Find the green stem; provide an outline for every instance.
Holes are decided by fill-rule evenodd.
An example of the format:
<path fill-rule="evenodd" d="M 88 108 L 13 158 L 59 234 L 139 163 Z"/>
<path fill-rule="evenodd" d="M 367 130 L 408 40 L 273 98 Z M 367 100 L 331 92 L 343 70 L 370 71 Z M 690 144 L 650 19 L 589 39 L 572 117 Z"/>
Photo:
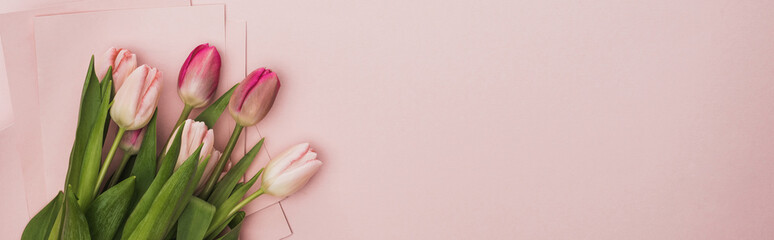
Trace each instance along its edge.
<path fill-rule="evenodd" d="M 243 126 L 236 124 L 233 131 L 231 136 L 226 146 L 210 176 L 202 192 L 201 199 L 207 199 L 211 193 L 217 180 L 226 164 L 230 156 L 241 133 Z"/>
<path fill-rule="evenodd" d="M 185 105 L 183 110 L 182 110 L 181 114 L 176 123 L 174 126 L 173 131 L 174 133 L 174 129 L 175 129 L 183 123 L 188 117 L 193 108 L 192 106 L 186 105 Z"/>
<path fill-rule="evenodd" d="M 265 189 L 261 188 L 240 202 L 233 208 L 230 210 L 228 215 L 229 217 L 237 213 L 242 208 L 256 198 L 264 194 L 264 190 Z"/>
<path fill-rule="evenodd" d="M 95 193 L 91 196 L 95 196 L 99 189 L 105 176 L 109 166 L 121 140 L 126 130 L 125 128 L 119 128 L 113 143 L 109 152 L 99 172 L 98 179 L 95 186 L 93 192 Z"/>
<path fill-rule="evenodd" d="M 230 219 L 239 211 L 253 200 L 265 193 L 263 188 L 262 188 L 253 193 L 243 200 L 230 210 L 226 217 L 223 221 L 227 222 L 222 222 L 211 225 L 214 228 L 210 228 L 204 236 L 210 236 L 218 230 L 222 230 L 226 225 L 228 220 Z"/>
<path fill-rule="evenodd" d="M 193 107 L 186 104 L 183 109 L 181 113 L 172 130 L 167 138 L 167 142 L 171 142 L 174 134 L 178 129 L 179 125 L 180 127 L 188 117 L 193 109 Z M 157 167 L 156 171 L 158 171 L 160 167 L 165 154 L 166 154 L 165 151 L 161 151 L 157 157 Z M 167 145 L 164 145 L 164 149 L 166 149 Z"/>
<path fill-rule="evenodd" d="M 107 189 L 108 189 L 116 184 L 122 174 L 125 167 L 127 163 L 129 158 L 134 155 L 132 154 L 125 153 L 119 166 L 119 167 L 114 173 L 109 184 Z"/>

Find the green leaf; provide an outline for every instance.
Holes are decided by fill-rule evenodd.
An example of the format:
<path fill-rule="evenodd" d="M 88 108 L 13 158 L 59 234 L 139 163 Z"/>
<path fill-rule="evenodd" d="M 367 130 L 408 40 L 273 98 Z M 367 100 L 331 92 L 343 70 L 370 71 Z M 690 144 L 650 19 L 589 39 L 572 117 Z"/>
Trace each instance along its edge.
<path fill-rule="evenodd" d="M 101 240 L 112 240 L 116 232 L 126 216 L 135 187 L 136 177 L 132 176 L 112 187 L 97 197 L 86 212 L 92 239 Z"/>
<path fill-rule="evenodd" d="M 243 211 L 239 211 L 230 219 L 229 224 L 228 223 L 229 228 L 233 229 L 239 226 L 242 222 L 246 216 L 245 212 Z"/>
<path fill-rule="evenodd" d="M 67 240 L 72 239 L 90 239 L 89 226 L 85 216 L 81 210 L 80 206 L 78 204 L 72 189 L 67 191 L 64 205 L 65 209 L 62 222 L 61 233 L 59 239 Z"/>
<path fill-rule="evenodd" d="M 241 212 L 236 213 L 228 225 L 229 226 L 231 230 L 225 234 L 225 235 L 220 238 L 217 239 L 219 240 L 238 240 L 239 238 L 239 234 L 241 230 L 242 224 L 245 217 L 245 212 L 243 211 L 239 211 Z"/>
<path fill-rule="evenodd" d="M 112 66 L 109 66 L 105 76 L 100 83 L 101 92 L 104 96 L 106 93 L 109 97 L 107 102 L 112 102 L 113 90 Z M 104 123 L 104 127 L 105 131 L 103 131 L 103 144 L 105 140 L 107 135 L 107 129 L 109 128 L 109 124 L 112 120 L 110 118 L 106 118 Z M 96 77 L 96 75 L 93 76 Z"/>
<path fill-rule="evenodd" d="M 79 185 L 82 161 L 90 133 L 93 128 L 93 125 L 98 114 L 101 101 L 101 92 L 99 83 L 94 72 L 94 57 L 92 55 L 83 86 L 75 138 L 71 151 L 69 162 L 68 172 L 66 177 L 65 186 L 71 185 L 77 191 Z"/>
<path fill-rule="evenodd" d="M 111 103 L 109 101 L 110 96 L 103 91 L 99 112 L 96 118 L 87 143 L 83 158 L 82 167 L 81 166 L 80 186 L 78 189 L 78 204 L 85 209 L 89 206 L 94 197 L 95 191 L 94 191 L 102 159 L 102 152 L 104 129 L 104 124 L 96 124 L 104 122 L 107 117 Z M 112 88 L 109 81 L 107 90 Z"/>
<path fill-rule="evenodd" d="M 158 111 L 157 109 L 146 128 L 146 131 L 140 148 L 135 158 L 134 165 L 132 166 L 131 175 L 138 177 L 135 185 L 136 199 L 143 195 L 150 186 L 154 179 L 156 172 L 156 163 L 157 165 L 156 155 L 157 139 L 156 135 L 157 117 Z"/>
<path fill-rule="evenodd" d="M 238 85 L 238 83 L 220 97 L 203 111 L 194 119 L 197 121 L 201 121 L 205 123 L 209 128 L 213 128 L 215 123 L 220 117 L 228 105 L 231 96 Z"/>
<path fill-rule="evenodd" d="M 56 217 L 56 219 L 50 231 L 48 238 L 48 240 L 57 240 L 60 238 L 62 226 L 63 224 L 62 220 L 64 217 L 64 207 L 60 207 L 59 211 Z M 64 203 L 64 199 L 62 203 L 63 205 Z"/>
<path fill-rule="evenodd" d="M 109 96 L 105 95 L 102 95 L 103 99 L 100 105 L 100 111 L 92 127 L 93 127 L 88 140 L 83 158 L 81 168 L 79 188 L 77 192 L 78 198 L 78 202 L 83 208 L 87 208 L 96 194 L 94 190 L 97 183 L 97 176 L 100 168 L 104 133 L 105 130 L 102 124 L 96 124 L 104 121 L 107 117 L 109 108 L 111 104 L 108 100 Z"/>
<path fill-rule="evenodd" d="M 254 145 L 248 153 L 244 155 L 242 159 L 228 171 L 226 175 L 215 186 L 215 188 L 211 196 L 209 197 L 208 202 L 212 203 L 215 206 L 219 206 L 227 199 L 237 183 L 244 175 L 248 168 L 255 158 L 261 147 L 264 141 L 263 137 L 259 142 Z"/>
<path fill-rule="evenodd" d="M 130 235 L 144 218 L 147 214 L 157 196 L 165 184 L 172 174 L 180 149 L 182 133 L 181 134 L 182 128 L 179 128 L 175 138 L 173 140 L 167 152 L 162 159 L 162 164 L 151 184 L 140 199 L 125 223 L 121 239 L 128 239 Z M 145 135 L 149 135 L 147 131 Z M 149 132 L 152 129 L 148 129 Z"/>
<path fill-rule="evenodd" d="M 254 184 L 262 173 L 263 169 L 261 169 L 246 183 L 241 185 L 235 190 L 231 196 L 220 205 L 214 205 L 218 208 L 213 219 L 212 224 L 220 224 L 225 223 L 228 217 L 228 213 L 240 202 L 248 191 Z M 219 232 L 223 229 L 218 229 L 214 232 Z"/>
<path fill-rule="evenodd" d="M 105 92 L 107 85 L 108 82 L 113 80 L 112 77 L 112 66 L 109 66 L 107 71 L 105 75 L 101 78 L 102 80 L 100 83 L 100 87 L 102 92 Z M 95 72 L 94 77 L 99 77 Z"/>
<path fill-rule="evenodd" d="M 174 206 L 184 198 L 190 181 L 195 176 L 201 145 L 195 153 L 190 156 L 172 175 L 162 188 L 158 195 L 154 200 L 152 205 L 147 214 L 137 226 L 131 234 L 128 239 L 136 239 L 140 240 L 153 239 L 161 239 L 165 237 L 166 232 L 169 228 L 167 224 L 176 221 L 173 217 L 175 210 Z"/>
<path fill-rule="evenodd" d="M 119 178 L 120 181 L 122 181 L 126 179 L 131 176 L 133 176 L 135 175 L 132 175 L 131 170 L 133 169 L 136 157 L 136 153 L 135 155 L 131 155 L 127 160 L 125 168 L 121 172 Z M 153 178 L 149 179 L 149 185 L 152 180 L 151 179 Z M 135 184 L 135 189 L 136 187 L 136 182 Z"/>
<path fill-rule="evenodd" d="M 189 182 L 183 195 L 184 197 L 175 206 L 175 210 L 172 219 L 178 219 L 186 208 L 186 206 L 193 197 L 192 195 L 196 188 L 203 174 L 209 160 L 210 160 L 211 154 L 198 163 L 196 172 Z M 170 222 L 166 224 L 171 227 L 175 226 L 174 221 Z M 171 234 L 172 228 L 168 229 L 168 234 Z M 198 147 L 201 148 L 202 146 Z"/>
<path fill-rule="evenodd" d="M 177 239 L 203 239 L 211 221 L 215 213 L 215 207 L 204 200 L 194 197 L 193 196 L 190 202 L 185 209 L 180 218 L 177 233 Z"/>
<path fill-rule="evenodd" d="M 63 201 L 63 193 L 60 191 L 55 197 L 29 221 L 23 232 L 21 239 L 24 240 L 31 240 L 46 239 L 49 235 L 60 211 Z"/>
<path fill-rule="evenodd" d="M 234 191 L 235 191 L 245 184 L 244 182 L 240 182 L 236 184 L 234 188 Z M 258 171 L 262 172 L 263 170 L 263 168 Z M 229 194 L 233 194 L 233 192 L 231 193 Z"/>

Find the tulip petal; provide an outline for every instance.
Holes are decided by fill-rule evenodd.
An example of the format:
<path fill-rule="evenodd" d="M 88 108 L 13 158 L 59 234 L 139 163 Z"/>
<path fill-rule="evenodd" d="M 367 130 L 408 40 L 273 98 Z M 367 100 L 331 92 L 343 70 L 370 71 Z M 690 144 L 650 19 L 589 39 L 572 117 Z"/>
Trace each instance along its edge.
<path fill-rule="evenodd" d="M 160 88 L 161 72 L 155 68 L 151 68 L 148 72 L 148 74 L 145 78 L 142 94 L 139 98 L 139 106 L 137 106 L 135 121 L 132 123 L 137 127 L 141 127 L 147 124 L 157 105 L 158 97 L 160 93 Z"/>
<path fill-rule="evenodd" d="M 263 119 L 270 110 L 276 98 L 280 86 L 280 82 L 276 74 L 269 69 L 259 68 L 251 73 L 244 79 L 230 99 L 229 107 L 229 111 L 237 124 L 244 126 L 250 126 L 254 125 Z"/>
<path fill-rule="evenodd" d="M 148 69 L 147 65 L 143 65 L 131 73 L 120 90 L 116 94 L 114 98 L 114 102 L 111 108 L 111 116 L 118 125 L 125 128 L 133 124 L 138 107 L 138 100 L 141 95 L 141 91 L 143 90 L 143 78 L 148 74 Z M 130 131 L 135 129 L 126 129 Z"/>
<path fill-rule="evenodd" d="M 104 77 L 109 67 L 114 67 L 115 70 L 115 68 L 113 64 L 118 54 L 119 50 L 114 47 L 112 47 L 106 51 L 100 58 L 95 66 L 96 70 L 96 73 L 99 79 L 105 78 Z"/>
<path fill-rule="evenodd" d="M 299 159 L 304 155 L 305 155 L 309 148 L 309 143 L 302 143 L 294 146 L 286 150 L 286 151 L 275 157 L 267 164 L 265 172 L 263 174 L 263 179 L 271 179 L 276 177 L 281 174 L 295 161 Z"/>
<path fill-rule="evenodd" d="M 310 147 L 310 149 L 301 158 L 292 162 L 290 166 L 288 166 L 282 171 L 283 173 L 292 171 L 295 169 L 300 167 L 304 165 L 308 162 L 313 160 L 317 160 L 317 153 L 313 152 Z"/>
<path fill-rule="evenodd" d="M 190 53 L 183 65 L 178 76 L 178 87 L 182 86 L 185 74 L 187 72 L 192 60 L 197 53 L 203 49 L 209 46 L 210 45 L 206 43 L 198 46 Z"/>
<path fill-rule="evenodd" d="M 265 183 L 266 189 L 266 193 L 279 197 L 285 197 L 295 192 L 305 185 L 308 181 L 319 169 L 323 162 L 319 160 L 312 160 L 299 167 L 283 173 L 272 181 Z"/>
<path fill-rule="evenodd" d="M 221 60 L 220 56 L 216 48 L 207 44 L 202 44 L 193 50 L 184 64 L 178 76 L 178 94 L 185 104 L 195 108 L 202 107 L 209 103 L 217 88 L 220 76 Z"/>
<path fill-rule="evenodd" d="M 218 151 L 213 149 L 211 155 L 210 160 L 205 167 L 205 169 L 202 177 L 197 187 L 199 192 L 204 185 L 211 175 L 218 161 L 217 161 L 220 157 L 221 153 Z"/>
<path fill-rule="evenodd" d="M 201 141 L 203 147 L 201 155 L 201 159 L 203 159 L 207 157 L 212 153 L 214 145 L 214 132 L 212 129 L 208 129 L 205 134 Z M 202 122 L 198 122 L 203 126 L 206 130 L 206 125 Z"/>
<path fill-rule="evenodd" d="M 120 89 L 123 83 L 128 76 L 137 66 L 137 62 L 136 55 L 131 53 L 127 51 L 127 54 L 124 56 L 119 55 L 120 59 L 117 57 L 116 62 L 113 66 L 114 66 L 113 78 L 115 83 L 114 85 L 116 90 Z"/>
<path fill-rule="evenodd" d="M 242 110 L 243 105 L 246 98 L 249 94 L 258 84 L 262 77 L 267 71 L 265 68 L 259 68 L 254 71 L 247 77 L 241 92 L 239 101 L 237 101 L 237 110 Z"/>

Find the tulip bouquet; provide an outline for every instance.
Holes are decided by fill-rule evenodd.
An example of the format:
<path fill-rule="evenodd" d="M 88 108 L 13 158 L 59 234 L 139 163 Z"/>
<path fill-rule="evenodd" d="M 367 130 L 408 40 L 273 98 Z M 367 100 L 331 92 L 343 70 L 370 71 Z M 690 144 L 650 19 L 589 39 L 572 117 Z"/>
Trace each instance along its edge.
<path fill-rule="evenodd" d="M 83 86 L 75 138 L 69 158 L 69 165 L 63 190 L 30 220 L 22 234 L 23 239 L 237 239 L 245 213 L 240 209 L 263 194 L 284 197 L 296 192 L 315 174 L 322 163 L 308 143 L 297 144 L 271 160 L 265 167 L 246 181 L 241 181 L 262 146 L 264 139 L 259 140 L 235 165 L 226 168 L 237 140 L 244 127 L 254 125 L 263 119 L 271 108 L 281 86 L 277 74 L 268 69 L 260 68 L 252 72 L 241 82 L 212 102 L 219 82 L 221 62 L 217 48 L 203 43 L 194 49 L 182 65 L 177 82 L 178 95 L 185 105 L 162 151 L 157 152 L 157 138 L 159 134 L 157 130 L 157 105 L 162 85 L 162 71 L 147 65 L 137 66 L 137 57 L 130 50 L 111 48 L 96 63 L 92 56 Z M 214 149 L 214 132 L 211 128 L 227 108 L 236 124 L 225 149 L 221 151 Z M 119 147 L 123 153 L 117 168 L 108 176 L 110 166 Z M 118 130 L 112 143 L 106 138 L 108 127 L 114 123 Z M 193 108 L 205 108 L 198 116 L 190 118 Z M 254 192 L 248 192 L 260 177 L 260 188 Z M 102 149 L 110 145 L 107 155 L 103 158 Z"/>

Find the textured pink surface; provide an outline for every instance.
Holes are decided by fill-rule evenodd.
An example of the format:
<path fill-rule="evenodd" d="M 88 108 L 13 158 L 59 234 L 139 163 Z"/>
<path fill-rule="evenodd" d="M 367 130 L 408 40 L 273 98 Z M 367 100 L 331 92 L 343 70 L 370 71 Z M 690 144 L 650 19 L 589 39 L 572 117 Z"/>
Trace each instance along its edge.
<path fill-rule="evenodd" d="M 359 2 L 353 1 L 261 1 L 237 0 L 228 2 L 227 15 L 248 20 L 248 69 L 265 66 L 277 71 L 284 84 L 274 109 L 259 126 L 270 155 L 301 141 L 312 141 L 326 165 L 305 189 L 281 202 L 297 239 L 767 239 L 774 234 L 774 192 L 771 188 L 774 150 L 774 80 L 774 3 L 763 1 L 418 1 Z"/>

